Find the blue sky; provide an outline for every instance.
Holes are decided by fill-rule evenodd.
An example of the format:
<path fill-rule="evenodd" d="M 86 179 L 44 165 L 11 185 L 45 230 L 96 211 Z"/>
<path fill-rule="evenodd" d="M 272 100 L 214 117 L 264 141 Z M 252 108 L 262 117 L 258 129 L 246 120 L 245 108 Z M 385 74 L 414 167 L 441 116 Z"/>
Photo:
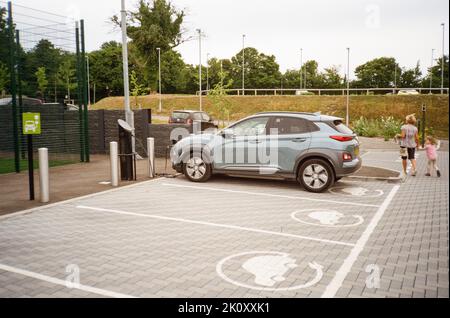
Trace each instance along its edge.
<path fill-rule="evenodd" d="M 193 35 L 198 27 L 205 31 L 206 37 L 203 41 L 203 60 L 206 60 L 206 53 L 219 58 L 229 58 L 242 48 L 242 34 L 246 34 L 246 44 L 268 54 L 274 54 L 282 70 L 298 68 L 300 61 L 300 48 L 303 48 L 303 60 L 314 59 L 318 61 L 320 68 L 336 65 L 341 67 L 341 71 L 345 73 L 346 57 L 346 47 L 351 47 L 351 68 L 378 56 L 391 56 L 396 58 L 402 66 L 413 67 L 419 59 L 424 72 L 430 64 L 431 49 L 436 48 L 436 55 L 442 54 L 442 22 L 446 23 L 446 39 L 445 52 L 448 53 L 448 44 L 449 0 L 316 0 L 312 1 L 288 0 L 267 1 L 257 0 L 171 0 L 175 6 L 186 11 L 185 27 L 188 35 Z M 120 40 L 119 30 L 115 30 L 108 20 L 112 15 L 120 12 L 120 0 L 73 0 L 67 1 L 45 0 L 18 0 L 14 3 L 58 13 L 64 15 L 78 16 L 85 19 L 87 32 L 87 50 L 93 50 L 99 47 L 103 42 L 111 40 Z M 192 41 L 183 44 L 178 49 L 187 63 L 198 64 L 198 42 Z M 128 8 L 136 6 L 137 0 L 126 0 Z"/>

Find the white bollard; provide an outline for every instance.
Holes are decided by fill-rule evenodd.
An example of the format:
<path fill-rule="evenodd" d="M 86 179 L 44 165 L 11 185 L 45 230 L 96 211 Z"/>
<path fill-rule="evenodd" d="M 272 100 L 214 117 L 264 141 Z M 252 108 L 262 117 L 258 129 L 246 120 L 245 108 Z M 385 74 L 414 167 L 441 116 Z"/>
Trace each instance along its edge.
<path fill-rule="evenodd" d="M 201 128 L 202 128 L 201 125 L 202 124 L 201 121 L 198 120 L 194 120 L 193 125 L 193 134 L 196 135 L 200 134 L 202 133 Z"/>
<path fill-rule="evenodd" d="M 49 202 L 49 168 L 48 153 L 48 149 L 46 148 L 40 148 L 39 150 L 38 148 L 39 164 L 39 169 L 40 191 L 40 202 L 45 203 Z"/>
<path fill-rule="evenodd" d="M 147 142 L 148 160 L 148 177 L 151 178 L 155 178 L 156 174 L 155 163 L 155 151 L 154 138 L 147 138 Z"/>
<path fill-rule="evenodd" d="M 119 184 L 119 179 L 118 158 L 118 143 L 116 142 L 111 142 L 110 145 L 110 158 L 111 178 L 111 185 L 116 188 Z"/>

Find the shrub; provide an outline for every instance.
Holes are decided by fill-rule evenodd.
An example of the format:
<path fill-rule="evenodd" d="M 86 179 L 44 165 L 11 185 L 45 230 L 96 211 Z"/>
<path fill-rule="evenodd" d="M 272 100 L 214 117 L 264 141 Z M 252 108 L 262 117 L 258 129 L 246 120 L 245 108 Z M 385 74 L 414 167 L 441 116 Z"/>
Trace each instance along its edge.
<path fill-rule="evenodd" d="M 395 137 L 395 135 L 399 133 L 403 122 L 392 117 L 382 117 L 379 119 L 372 119 L 370 120 L 364 117 L 361 117 L 353 122 L 353 129 L 359 136 L 368 137 L 383 137 L 386 141 L 391 139 Z"/>

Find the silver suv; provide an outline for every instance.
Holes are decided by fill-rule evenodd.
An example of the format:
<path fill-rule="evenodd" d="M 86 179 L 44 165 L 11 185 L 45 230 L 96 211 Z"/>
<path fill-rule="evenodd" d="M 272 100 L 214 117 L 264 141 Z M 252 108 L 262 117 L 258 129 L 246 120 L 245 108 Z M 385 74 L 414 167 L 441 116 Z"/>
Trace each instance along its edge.
<path fill-rule="evenodd" d="M 342 177 L 352 174 L 359 170 L 362 164 L 357 136 L 347 127 L 343 123 L 341 118 L 326 116 L 320 114 L 288 112 L 269 112 L 256 114 L 242 120 L 219 132 L 204 133 L 191 135 L 181 140 L 172 147 L 171 158 L 173 168 L 194 182 L 205 182 L 214 174 L 224 174 L 234 176 L 239 176 L 296 180 L 309 192 L 324 192 Z"/>

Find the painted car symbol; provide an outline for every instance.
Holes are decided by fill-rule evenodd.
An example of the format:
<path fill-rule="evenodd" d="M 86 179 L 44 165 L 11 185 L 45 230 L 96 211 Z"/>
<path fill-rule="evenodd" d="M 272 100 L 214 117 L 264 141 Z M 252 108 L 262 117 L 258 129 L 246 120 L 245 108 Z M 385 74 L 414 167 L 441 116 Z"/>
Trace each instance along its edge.
<path fill-rule="evenodd" d="M 275 283 L 285 281 L 285 276 L 289 269 L 295 268 L 298 266 L 295 264 L 296 260 L 292 258 L 285 254 L 286 255 L 271 255 L 257 256 L 250 259 L 245 262 L 242 266 L 244 269 L 255 276 L 254 280 L 256 284 L 263 286 L 271 287 L 275 285 Z"/>
<path fill-rule="evenodd" d="M 30 131 L 33 132 L 37 129 L 36 125 L 34 121 L 26 121 L 25 124 L 25 129 L 24 127 L 25 133 L 26 133 Z"/>

